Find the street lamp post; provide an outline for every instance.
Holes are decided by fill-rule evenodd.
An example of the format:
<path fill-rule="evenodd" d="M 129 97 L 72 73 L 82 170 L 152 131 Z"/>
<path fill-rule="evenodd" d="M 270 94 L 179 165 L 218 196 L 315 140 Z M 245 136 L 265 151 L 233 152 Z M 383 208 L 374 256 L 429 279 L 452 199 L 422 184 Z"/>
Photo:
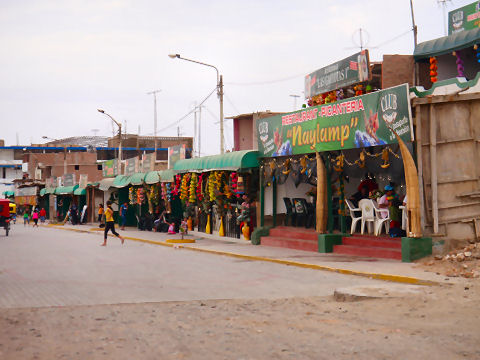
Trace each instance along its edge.
<path fill-rule="evenodd" d="M 223 101 L 223 76 L 219 74 L 219 70 L 215 66 L 194 60 L 189 59 L 181 57 L 180 54 L 169 54 L 168 56 L 173 59 L 177 58 L 183 60 L 203 65 L 214 68 L 217 73 L 217 94 L 219 98 L 220 106 L 220 153 L 223 154 L 224 152 L 224 136 Z"/>
<path fill-rule="evenodd" d="M 101 109 L 97 109 L 97 111 L 107 116 L 118 126 L 119 130 L 119 169 L 118 173 L 122 172 L 121 171 L 122 153 L 122 129 L 121 131 L 122 126 L 121 123 L 117 122 L 114 118 L 103 110 Z"/>
<path fill-rule="evenodd" d="M 154 144 L 155 162 L 157 159 L 157 144 L 158 146 L 157 139 L 157 109 L 156 94 L 162 91 L 160 90 L 153 90 L 155 91 L 147 92 L 147 95 L 153 95 L 154 97 Z"/>

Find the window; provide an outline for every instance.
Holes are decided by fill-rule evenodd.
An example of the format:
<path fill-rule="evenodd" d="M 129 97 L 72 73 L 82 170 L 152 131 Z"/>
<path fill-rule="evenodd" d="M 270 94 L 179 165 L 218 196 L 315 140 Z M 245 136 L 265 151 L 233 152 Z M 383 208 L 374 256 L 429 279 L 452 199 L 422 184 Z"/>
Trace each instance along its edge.
<path fill-rule="evenodd" d="M 6 168 L 1 169 L 3 170 L 2 173 L 2 178 L 5 179 L 6 177 Z"/>
<path fill-rule="evenodd" d="M 97 169 L 100 171 L 104 170 L 103 169 L 101 164 L 99 165 L 97 165 Z"/>
<path fill-rule="evenodd" d="M 79 170 L 79 165 L 74 165 L 74 169 L 76 170 Z"/>

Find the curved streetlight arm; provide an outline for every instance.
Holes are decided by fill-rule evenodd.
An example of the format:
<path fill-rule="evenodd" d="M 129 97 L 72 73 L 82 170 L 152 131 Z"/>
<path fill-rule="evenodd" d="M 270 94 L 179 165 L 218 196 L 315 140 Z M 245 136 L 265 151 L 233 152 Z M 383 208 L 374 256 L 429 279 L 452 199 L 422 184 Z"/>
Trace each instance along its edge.
<path fill-rule="evenodd" d="M 175 56 L 169 56 L 173 58 L 176 58 L 191 62 L 203 65 L 214 68 L 216 70 L 217 74 L 217 86 L 218 86 L 220 78 L 219 75 L 219 70 L 214 66 L 210 64 L 209 64 L 194 60 L 181 57 L 179 54 L 175 54 Z"/>
<path fill-rule="evenodd" d="M 97 109 L 98 112 L 102 113 L 107 116 L 120 128 L 121 128 L 121 124 L 116 121 L 111 115 L 107 113 L 103 110 L 101 109 Z"/>

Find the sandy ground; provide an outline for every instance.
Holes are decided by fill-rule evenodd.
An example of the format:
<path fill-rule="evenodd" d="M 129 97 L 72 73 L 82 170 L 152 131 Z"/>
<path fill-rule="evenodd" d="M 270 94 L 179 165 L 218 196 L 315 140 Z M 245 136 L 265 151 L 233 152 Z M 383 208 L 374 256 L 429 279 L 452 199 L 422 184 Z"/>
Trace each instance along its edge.
<path fill-rule="evenodd" d="M 425 287 L 417 294 L 410 294 L 403 298 L 373 299 L 355 302 L 336 302 L 332 296 L 267 300 L 221 300 L 65 307 L 10 309 L 0 309 L 0 359 L 354 359 L 480 359 L 480 280 L 466 280 L 460 285 Z"/>

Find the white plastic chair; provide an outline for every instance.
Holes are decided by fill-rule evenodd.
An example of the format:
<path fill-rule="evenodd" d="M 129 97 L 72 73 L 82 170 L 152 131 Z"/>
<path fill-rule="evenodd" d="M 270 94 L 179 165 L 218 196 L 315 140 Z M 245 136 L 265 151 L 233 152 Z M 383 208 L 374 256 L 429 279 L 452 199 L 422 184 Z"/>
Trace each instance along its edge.
<path fill-rule="evenodd" d="M 355 216 L 355 211 L 359 212 L 362 210 L 359 208 L 355 208 L 350 200 L 346 199 L 345 201 L 349 209 L 350 214 L 352 222 L 351 227 L 351 234 L 353 234 L 355 229 L 358 222 L 358 221 L 362 219 L 362 216 L 356 217 Z"/>
<path fill-rule="evenodd" d="M 370 234 L 372 231 L 370 226 L 375 224 L 375 217 L 374 206 L 372 200 L 368 199 L 363 199 L 359 201 L 359 206 L 362 212 L 361 221 L 361 234 L 364 234 L 365 224 L 366 223 L 367 223 L 368 231 Z"/>
<path fill-rule="evenodd" d="M 402 205 L 398 208 L 402 210 L 402 228 L 403 230 L 407 230 L 408 224 L 407 207 L 406 205 Z"/>
<path fill-rule="evenodd" d="M 375 221 L 374 225 L 375 231 L 375 235 L 377 236 L 381 233 L 382 227 L 382 225 L 385 225 L 385 231 L 387 235 L 389 232 L 390 219 L 389 210 L 386 208 L 380 208 L 377 202 L 376 201 L 372 201 L 373 207 L 374 205 L 375 215 Z M 385 216 L 387 217 L 382 217 L 382 213 L 387 215 Z"/>

